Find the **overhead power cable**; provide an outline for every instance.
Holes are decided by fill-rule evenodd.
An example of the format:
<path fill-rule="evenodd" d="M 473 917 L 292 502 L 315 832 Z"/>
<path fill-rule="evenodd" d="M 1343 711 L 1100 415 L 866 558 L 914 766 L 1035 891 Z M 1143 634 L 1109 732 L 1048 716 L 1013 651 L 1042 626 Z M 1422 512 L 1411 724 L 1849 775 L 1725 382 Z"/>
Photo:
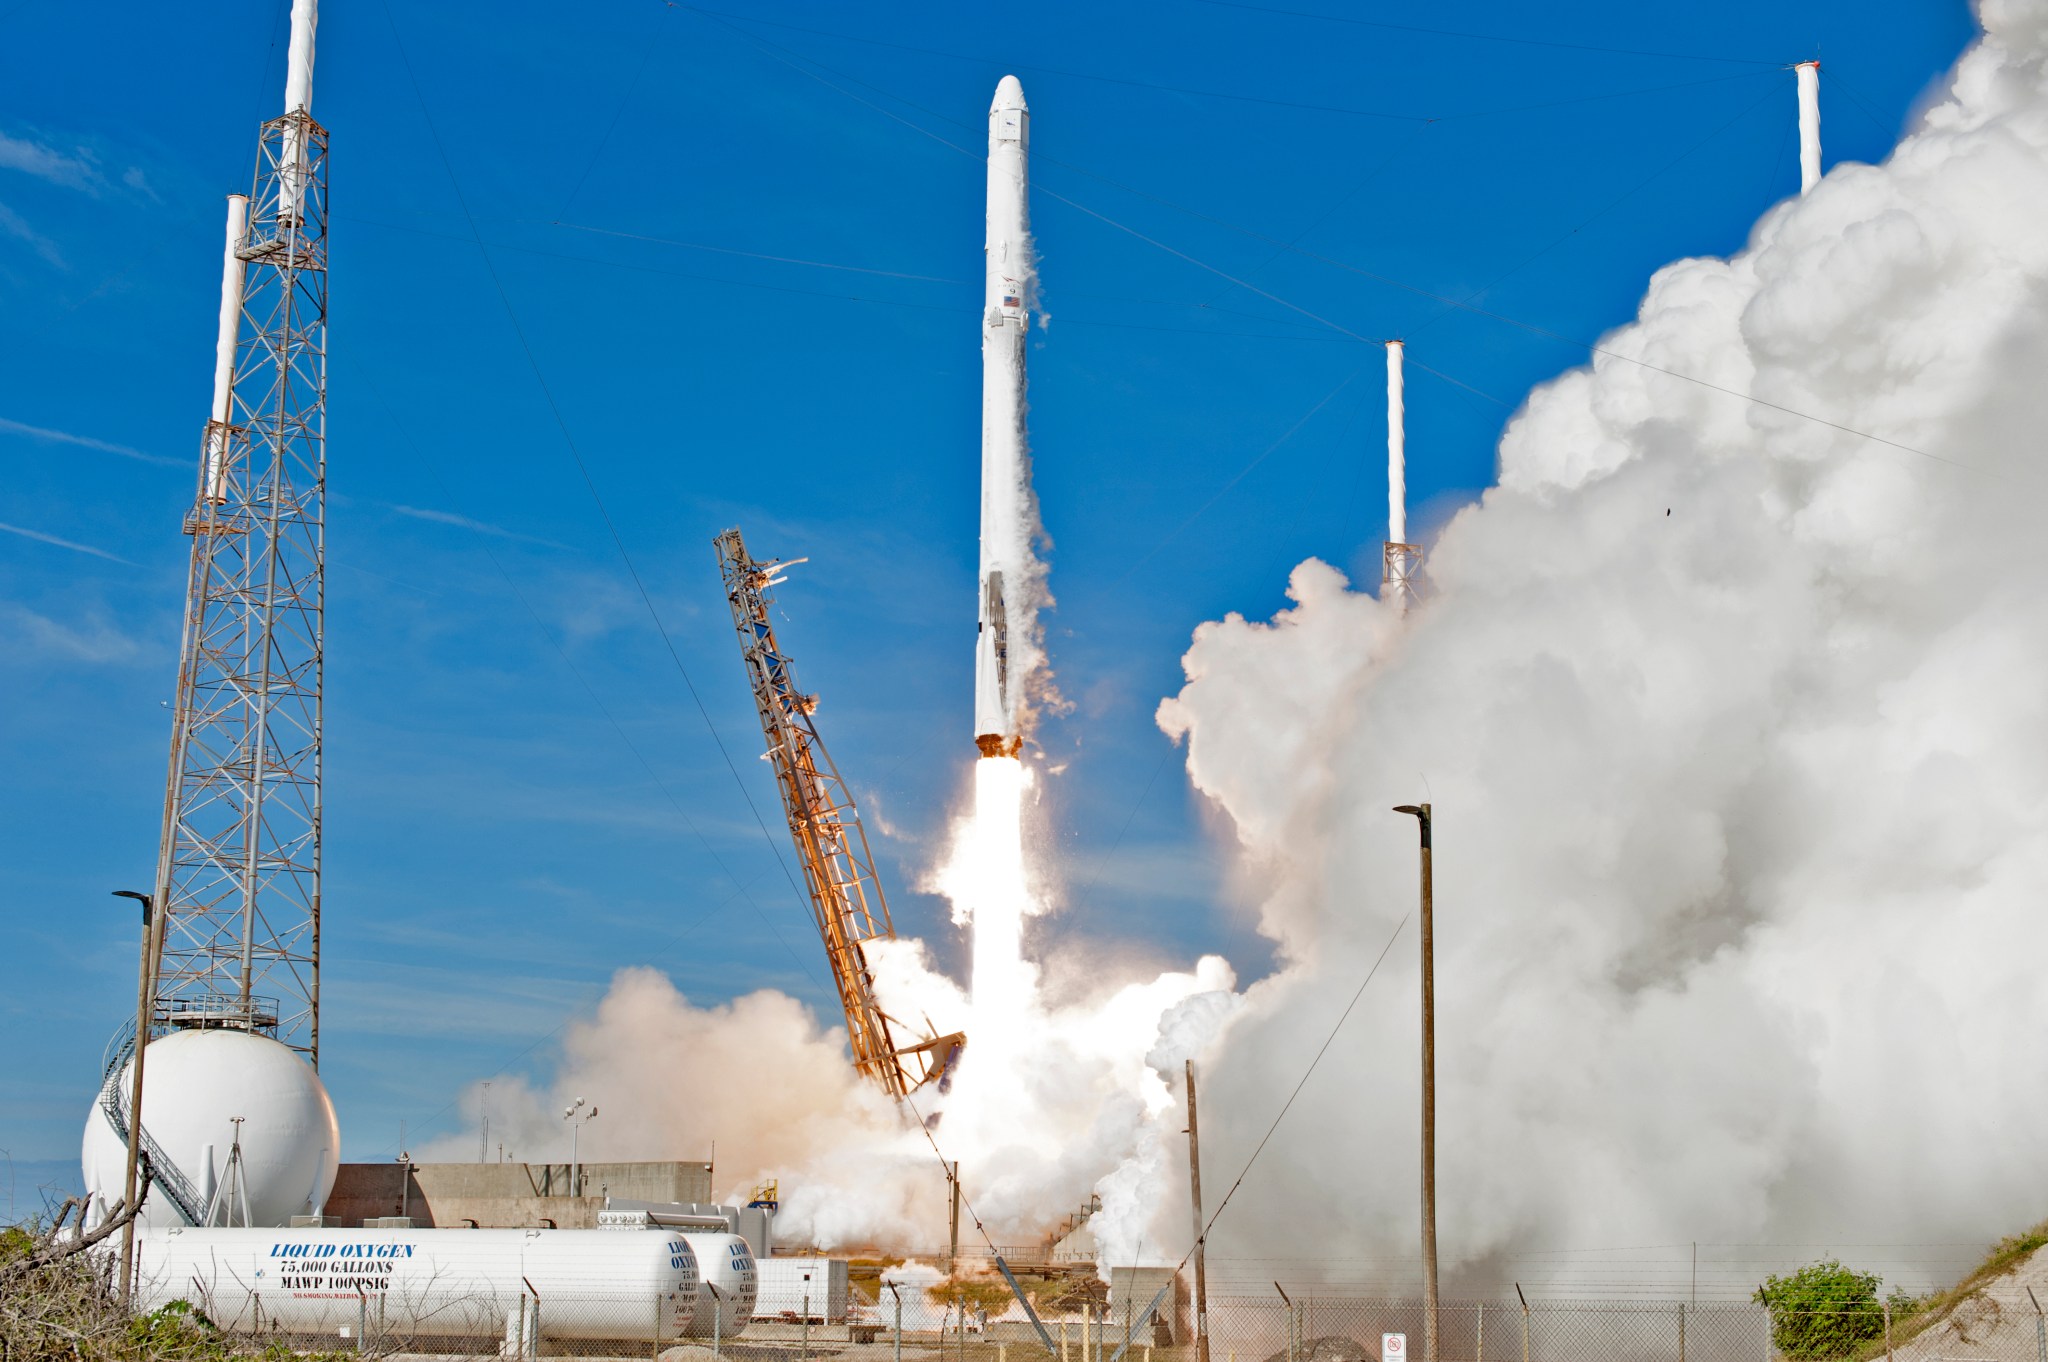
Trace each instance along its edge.
<path fill-rule="evenodd" d="M 1317 104 L 1242 93 L 1191 88 L 1124 77 L 1073 70 L 895 43 L 848 33 L 803 26 L 765 18 L 679 3 L 671 5 L 706 17 L 765 26 L 925 56 L 933 56 L 1013 71 L 1033 72 L 1087 81 L 1207 98 L 1419 124 L 1436 121 L 1427 115 L 1370 110 L 1355 107 Z"/>
<path fill-rule="evenodd" d="M 1211 1231 L 1241 1187 L 1358 1003 L 1409 919 L 1405 914 L 1389 936 L 1378 955 L 1290 1094 L 1213 1213 L 1201 1225 L 1194 1242 L 1141 1314 L 1141 1318 L 1149 1318 L 1172 1288 L 1180 1271 L 1206 1243 Z M 1127 1340 L 1112 1356 L 1109 1362 L 1119 1362 L 1131 1345 Z"/>
<path fill-rule="evenodd" d="M 1212 7 L 1387 31 L 1466 40 L 1633 57 L 1642 57 L 1759 66 L 1776 66 L 1779 62 L 1696 53 L 1635 49 L 1460 30 L 1450 30 L 1358 18 L 1353 16 L 1286 9 L 1246 3 L 1242 0 L 1189 0 Z"/>
<path fill-rule="evenodd" d="M 594 706 L 734 888 L 723 897 L 706 904 L 667 933 L 648 944 L 649 955 L 672 946 L 709 921 L 735 899 L 743 899 L 804 976 L 822 991 L 825 985 L 774 924 L 751 893 L 751 880 L 744 880 L 732 869 L 598 692 L 551 631 L 496 551 L 486 542 L 478 544 L 536 629 L 571 675 L 575 677 Z M 414 465 L 427 471 L 447 498 L 454 499 L 437 467 L 418 447 L 407 424 L 398 419 L 376 383 L 364 369 L 351 367 L 351 376 L 360 382 L 374 404 L 382 411 L 401 442 L 413 451 Z M 493 1079 L 566 1029 L 574 1016 L 573 1012 L 484 1077 Z M 420 1132 L 432 1131 L 436 1122 L 460 1102 L 459 1094 L 417 1124 Z"/>
<path fill-rule="evenodd" d="M 1524 321 L 1324 255 L 1200 211 L 1078 167 L 1066 167 L 1179 212 L 1292 253 L 1479 316 L 1483 316 L 1598 355 L 1647 369 L 1850 435 L 1963 470 L 2001 478 L 1997 472 L 1766 399 Z M 1152 246 L 1325 325 L 1345 337 L 1372 344 L 1380 343 L 1169 245 L 1096 210 L 1046 188 L 1042 182 L 1034 186 L 1037 191 L 1093 217 Z M 977 161 L 980 155 L 806 68 L 800 61 L 831 70 L 810 58 L 791 59 L 795 54 L 744 32 L 707 11 L 693 10 L 756 46 L 776 49 L 785 65 L 933 141 Z M 834 72 L 849 81 L 885 93 L 863 81 Z M 1750 62 L 1745 64 L 1782 68 L 1782 62 Z M 1065 164 L 1039 154 L 1037 161 Z M 1198 3 L 1221 4 L 1227 0 L 1194 0 Z M 906 107 L 918 107 L 905 99 Z M 933 114 L 948 122 L 956 121 Z"/>
<path fill-rule="evenodd" d="M 1760 397 L 1529 322 L 1316 252 L 1097 174 L 1080 172 L 1173 210 L 1249 238 L 1277 246 L 1287 252 L 1477 316 L 1484 317 L 1604 357 L 1650 370 L 1769 409 L 1932 461 L 2006 481 L 2008 475 Z M 1071 200 L 1060 199 L 1164 250 L 1198 265 L 1203 263 Z M 1346 328 L 1336 327 L 1342 334 L 1362 339 Z M 1062 198 L 1039 185 L 1040 191 Z M 1315 316 L 1305 309 L 1294 309 Z"/>
<path fill-rule="evenodd" d="M 1467 295 L 1465 301 L 1472 302 L 1486 295 L 1503 282 L 1558 247 L 1662 177 L 1745 119 L 1778 91 L 1771 88 L 1701 139 L 1666 161 L 1650 174 L 1591 214 Z M 1407 334 L 1410 339 L 1448 315 L 1448 311 L 1440 311 Z"/>
<path fill-rule="evenodd" d="M 548 224 L 562 229 L 621 239 L 781 263 L 914 281 L 961 285 L 971 281 L 831 262 L 761 253 L 714 245 L 670 239 L 557 220 Z"/>
<path fill-rule="evenodd" d="M 640 59 L 631 77 L 620 87 L 618 103 L 609 122 L 593 146 L 582 171 L 556 215 L 561 218 L 569 212 L 597 164 L 623 116 L 634 91 L 663 40 L 668 9 L 656 11 L 656 18 L 647 35 L 642 41 Z"/>
<path fill-rule="evenodd" d="M 1289 441 L 1358 378 L 1373 362 L 1369 360 L 1354 369 L 1285 431 L 1220 487 L 1204 502 L 1144 553 L 1131 560 L 1108 589 L 1113 591 L 1168 544 L 1193 524 L 1270 456 Z"/>
<path fill-rule="evenodd" d="M 791 871 L 714 723 L 609 509 L 600 492 L 533 349 L 483 239 L 425 101 L 387 2 L 383 7 L 399 57 L 476 248 L 529 367 L 584 484 L 650 618 L 705 725 L 794 895 L 808 912 L 808 898 Z"/>
<path fill-rule="evenodd" d="M 671 6 L 706 16 L 919 55 L 938 57 L 1007 71 L 1030 72 L 1196 97 L 1410 123 L 1420 127 L 1439 122 L 1471 120 L 1686 88 L 1760 73 L 1753 71 L 1635 89 L 1571 96 L 1497 108 L 1430 114 L 1370 110 L 1349 106 L 1314 103 L 1236 92 L 1193 88 L 1162 83 L 890 42 L 860 35 L 685 4 Z"/>

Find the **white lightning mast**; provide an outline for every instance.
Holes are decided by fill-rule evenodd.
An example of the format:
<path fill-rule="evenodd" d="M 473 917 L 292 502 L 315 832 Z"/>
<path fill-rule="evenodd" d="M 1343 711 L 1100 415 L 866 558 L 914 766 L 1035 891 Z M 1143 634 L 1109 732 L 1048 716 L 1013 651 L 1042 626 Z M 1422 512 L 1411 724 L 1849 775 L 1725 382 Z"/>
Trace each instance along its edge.
<path fill-rule="evenodd" d="M 1407 542 L 1405 474 L 1405 418 L 1403 366 L 1405 343 L 1399 340 L 1386 341 L 1387 389 L 1389 531 L 1384 547 L 1381 599 L 1393 601 L 1404 614 L 1414 601 L 1422 557 L 1420 547 Z"/>
<path fill-rule="evenodd" d="M 1820 111 L 1818 81 L 1821 63 L 1814 59 L 1796 65 L 1801 181 L 1801 195 L 1809 193 L 1821 179 Z"/>

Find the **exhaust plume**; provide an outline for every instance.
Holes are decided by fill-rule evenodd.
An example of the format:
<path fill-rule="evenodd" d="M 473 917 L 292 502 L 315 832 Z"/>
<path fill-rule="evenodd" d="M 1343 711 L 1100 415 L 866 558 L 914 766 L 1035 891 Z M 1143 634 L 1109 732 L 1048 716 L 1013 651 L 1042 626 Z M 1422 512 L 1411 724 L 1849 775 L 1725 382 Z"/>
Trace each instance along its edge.
<path fill-rule="evenodd" d="M 1946 94 L 1882 167 L 1839 165 L 1822 190 L 1775 206 L 1734 258 L 1680 260 L 1652 278 L 1636 321 L 1605 339 L 1602 356 L 1536 391 L 1502 437 L 1499 484 L 1454 518 L 1432 550 L 1433 598 L 1405 616 L 1312 559 L 1292 573 L 1289 608 L 1265 624 L 1233 616 L 1199 629 L 1159 724 L 1187 746 L 1191 782 L 1229 816 L 1280 968 L 1241 993 L 1222 959 L 1055 1009 L 1029 957 L 1029 918 L 1045 901 L 1012 837 L 1031 782 L 1018 762 L 976 762 L 978 817 L 967 814 L 942 879 L 960 920 L 1004 929 L 1002 958 L 976 951 L 972 992 L 932 971 L 914 940 L 876 952 L 877 983 L 889 1010 L 974 1034 L 936 1135 L 998 1241 L 1047 1229 L 1092 1189 L 1103 1263 L 1176 1258 L 1189 1246 L 1172 1075 L 1187 1056 L 1202 1064 L 1204 1158 L 1228 1187 L 1415 896 L 1414 829 L 1390 807 L 1427 798 L 1436 809 L 1440 1246 L 1453 1283 L 1525 1252 L 1563 1245 L 1987 1240 L 2035 1217 L 2048 1189 L 2036 1132 L 2048 1125 L 2048 1092 L 2011 1038 L 2048 1009 L 2048 705 L 2048 586 L 2036 446 L 2048 409 L 2048 0 L 1985 0 L 1985 37 L 1958 65 Z M 847 1065 L 842 1037 L 772 992 L 701 1009 L 649 971 L 625 971 L 593 1018 L 577 1024 L 524 1141 L 556 1139 L 555 1102 L 586 1093 L 618 1121 L 591 1127 L 590 1157 L 698 1157 L 718 1138 L 722 1197 L 782 1176 L 788 1233 L 818 1243 L 938 1247 L 947 1216 L 936 1154 Z M 1212 1236 L 1213 1260 L 1299 1252 L 1410 1261 L 1416 1240 L 1416 981 L 1412 933 L 1394 951 Z"/>
<path fill-rule="evenodd" d="M 2039 553 L 2048 281 L 2048 5 L 1997 0 L 1941 101 L 1882 167 L 1840 165 L 1823 191 L 1778 205 L 1735 258 L 1681 260 L 1655 275 L 1634 323 L 1607 337 L 1593 363 L 1537 390 L 1503 435 L 1498 485 L 1453 519 L 1431 552 L 1435 599 L 1405 620 L 1313 559 L 1291 575 L 1291 607 L 1266 624 L 1235 617 L 1199 629 L 1160 725 L 1188 743 L 1193 783 L 1230 815 L 1244 856 L 1273 882 L 1259 915 L 1285 966 L 1255 986 L 1206 1071 L 1205 1145 L 1233 1169 L 1265 1128 L 1316 1046 L 1415 895 L 1414 829 L 1388 807 L 1429 798 L 1435 805 L 1441 1239 L 1447 1268 L 1563 1244 L 1985 1241 L 2037 1219 L 2048 1182 L 2034 1139 L 2048 1106 L 2012 1038 L 2048 1007 L 2048 709 L 2048 561 Z M 1239 1201 L 1211 1248 L 1226 1256 L 1287 1243 L 1314 1204 L 1321 1251 L 1411 1255 L 1417 1231 L 1416 973 L 1412 924 Z"/>

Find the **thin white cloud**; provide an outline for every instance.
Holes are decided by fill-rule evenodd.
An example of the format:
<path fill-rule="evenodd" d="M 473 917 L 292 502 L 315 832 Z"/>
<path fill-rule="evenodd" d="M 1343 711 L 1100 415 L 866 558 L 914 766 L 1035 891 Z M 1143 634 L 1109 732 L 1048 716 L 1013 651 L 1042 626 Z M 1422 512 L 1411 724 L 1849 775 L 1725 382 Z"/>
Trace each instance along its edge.
<path fill-rule="evenodd" d="M 0 231 L 28 244 L 48 263 L 61 269 L 69 266 L 54 242 L 35 231 L 21 215 L 4 203 L 0 203 Z"/>
<path fill-rule="evenodd" d="M 13 434 L 44 441 L 69 444 L 113 454 L 143 462 L 162 466 L 183 468 L 189 465 L 184 461 L 148 453 L 123 445 L 52 429 L 34 426 L 0 417 L 0 433 Z"/>
<path fill-rule="evenodd" d="M 140 566 L 131 560 L 119 556 L 105 550 L 38 531 L 0 522 L 0 531 L 39 542 L 130 566 Z"/>
<path fill-rule="evenodd" d="M 64 153 L 42 142 L 26 138 L 14 138 L 0 131 L 0 169 L 16 170 L 60 186 L 96 194 L 103 188 L 105 181 L 98 168 L 87 155 Z"/>
<path fill-rule="evenodd" d="M 127 662 L 142 655 L 141 644 L 102 619 L 91 618 L 68 624 L 13 603 L 0 601 L 0 658 L 13 659 L 52 655 L 90 663 Z"/>
<path fill-rule="evenodd" d="M 424 521 L 466 529 L 477 533 L 556 548 L 568 548 L 558 542 L 521 533 L 454 513 L 394 504 L 390 509 L 400 515 Z"/>

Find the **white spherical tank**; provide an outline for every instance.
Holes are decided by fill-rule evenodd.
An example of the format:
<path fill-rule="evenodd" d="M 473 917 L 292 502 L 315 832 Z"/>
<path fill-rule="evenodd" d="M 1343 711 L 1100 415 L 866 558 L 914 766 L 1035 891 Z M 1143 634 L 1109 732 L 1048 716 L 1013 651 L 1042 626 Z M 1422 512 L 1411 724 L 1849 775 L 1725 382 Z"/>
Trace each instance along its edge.
<path fill-rule="evenodd" d="M 204 1203 L 224 1184 L 240 1118 L 241 1167 L 233 1206 L 221 1195 L 222 1214 L 232 1211 L 233 1224 L 286 1225 L 292 1216 L 317 1213 L 333 1187 L 338 1167 L 339 1135 L 334 1105 L 318 1075 L 300 1055 L 278 1041 L 244 1031 L 217 1029 L 174 1032 L 149 1044 L 145 1069 L 142 1127 Z M 84 1132 L 82 1161 L 85 1187 L 103 1211 L 121 1199 L 125 1183 L 126 1145 L 96 1100 Z M 145 1227 L 189 1224 L 160 1185 L 150 1188 L 140 1221 Z M 132 1085 L 132 1060 L 119 1079 L 124 1100 Z"/>
<path fill-rule="evenodd" d="M 694 1319 L 699 1286 L 697 1262 L 690 1245 L 676 1231 L 534 1230 L 229 1229 L 202 1227 L 149 1230 L 137 1239 L 138 1299 L 146 1311 L 183 1297 L 202 1307 L 218 1326 L 231 1332 L 338 1336 L 360 1328 L 373 1343 L 403 1351 L 411 1338 L 513 1339 L 612 1339 L 650 1345 L 683 1337 Z"/>
<path fill-rule="evenodd" d="M 682 1235 L 694 1252 L 698 1266 L 700 1284 L 694 1322 L 688 1327 L 687 1336 L 697 1338 L 733 1338 L 739 1335 L 752 1318 L 757 1295 L 757 1268 L 747 1241 L 736 1234 L 688 1231 Z"/>

